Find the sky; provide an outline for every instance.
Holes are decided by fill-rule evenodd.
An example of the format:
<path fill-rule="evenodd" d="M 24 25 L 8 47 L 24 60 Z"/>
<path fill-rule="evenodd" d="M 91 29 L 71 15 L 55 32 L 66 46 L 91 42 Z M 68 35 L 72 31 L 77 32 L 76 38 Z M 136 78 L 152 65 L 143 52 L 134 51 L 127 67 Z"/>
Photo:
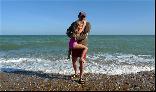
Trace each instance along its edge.
<path fill-rule="evenodd" d="M 66 30 L 70 25 L 70 24 L 76 20 L 77 20 L 77 16 L 80 11 L 82 11 L 86 12 L 87 16 L 87 21 L 91 23 L 91 28 L 90 35 L 155 35 L 155 0 L 0 0 L 0 35 L 65 35 L 66 31 Z"/>

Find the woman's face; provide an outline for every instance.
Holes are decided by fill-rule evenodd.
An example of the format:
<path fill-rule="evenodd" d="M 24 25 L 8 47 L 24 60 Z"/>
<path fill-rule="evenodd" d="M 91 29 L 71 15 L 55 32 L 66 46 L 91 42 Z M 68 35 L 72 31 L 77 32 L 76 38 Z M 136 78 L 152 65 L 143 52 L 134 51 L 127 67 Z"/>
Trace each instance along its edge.
<path fill-rule="evenodd" d="M 80 21 L 85 20 L 85 16 L 82 16 L 80 17 L 79 18 Z"/>

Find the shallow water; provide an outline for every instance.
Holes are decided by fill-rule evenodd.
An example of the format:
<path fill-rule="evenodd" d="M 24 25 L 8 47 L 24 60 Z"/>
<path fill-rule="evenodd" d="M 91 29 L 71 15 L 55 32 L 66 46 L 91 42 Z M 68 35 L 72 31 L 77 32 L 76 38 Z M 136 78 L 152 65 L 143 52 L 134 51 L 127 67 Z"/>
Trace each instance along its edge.
<path fill-rule="evenodd" d="M 125 36 L 119 36 L 121 35 L 115 36 L 107 36 L 103 35 L 105 36 L 89 36 L 88 42 L 89 52 L 88 50 L 87 61 L 85 71 L 85 72 L 92 73 L 99 73 L 113 75 L 120 74 L 124 74 L 135 73 L 141 71 L 146 71 L 155 70 L 155 49 L 154 36 L 129 36 L 131 35 Z M 65 36 L 60 36 L 62 35 L 56 36 L 51 35 L 47 36 L 37 36 L 31 35 L 29 36 L 0 36 L 0 67 L 1 71 L 17 71 L 18 69 L 34 71 L 42 71 L 47 73 L 51 73 L 70 74 L 74 73 L 72 67 L 71 60 L 67 60 L 67 54 L 68 46 L 67 41 L 68 43 L 68 38 Z"/>

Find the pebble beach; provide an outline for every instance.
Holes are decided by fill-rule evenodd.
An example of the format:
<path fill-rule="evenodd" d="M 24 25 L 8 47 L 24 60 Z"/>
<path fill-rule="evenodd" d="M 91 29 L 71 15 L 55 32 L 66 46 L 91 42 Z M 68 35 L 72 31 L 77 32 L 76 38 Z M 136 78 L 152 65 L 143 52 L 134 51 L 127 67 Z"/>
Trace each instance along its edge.
<path fill-rule="evenodd" d="M 155 91 L 155 71 L 147 71 L 139 72 L 135 74 L 131 74 L 113 75 L 97 74 L 89 73 L 84 74 L 85 84 L 79 84 L 78 82 L 78 78 L 73 79 L 72 80 L 70 75 L 54 74 L 53 73 L 51 74 L 39 72 L 27 71 L 18 71 L 14 72 L 1 72 L 0 75 L 0 91 Z"/>

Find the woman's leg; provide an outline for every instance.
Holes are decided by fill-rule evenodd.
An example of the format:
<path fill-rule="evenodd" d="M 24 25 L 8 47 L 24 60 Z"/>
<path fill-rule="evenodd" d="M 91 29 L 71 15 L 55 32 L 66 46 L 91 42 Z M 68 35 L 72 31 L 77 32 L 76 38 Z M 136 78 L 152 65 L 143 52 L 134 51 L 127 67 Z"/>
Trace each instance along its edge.
<path fill-rule="evenodd" d="M 84 49 L 81 56 L 81 60 L 84 62 L 83 56 L 84 57 L 88 49 L 87 47 L 81 44 L 77 44 L 73 47 L 76 49 Z"/>
<path fill-rule="evenodd" d="M 76 76 L 77 74 L 77 67 L 76 62 L 78 57 L 72 57 L 72 62 L 75 73 Z"/>
<path fill-rule="evenodd" d="M 84 64 L 82 60 L 79 60 L 80 66 L 79 68 L 80 72 L 80 79 L 82 79 L 84 71 Z"/>

